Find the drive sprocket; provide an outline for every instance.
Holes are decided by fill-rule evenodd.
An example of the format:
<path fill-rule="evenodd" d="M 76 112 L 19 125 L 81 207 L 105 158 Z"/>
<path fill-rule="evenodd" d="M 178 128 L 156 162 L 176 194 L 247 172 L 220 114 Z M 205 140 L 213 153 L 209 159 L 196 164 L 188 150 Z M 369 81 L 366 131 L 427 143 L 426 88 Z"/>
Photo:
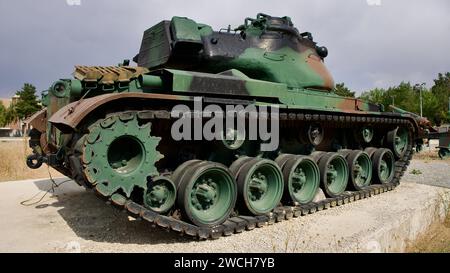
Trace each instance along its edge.
<path fill-rule="evenodd" d="M 89 126 L 89 132 L 84 139 L 81 158 L 83 165 L 83 172 L 87 180 L 94 185 L 97 191 L 104 196 L 110 196 L 121 188 L 128 198 L 136 186 L 146 190 L 147 186 L 147 176 L 155 177 L 159 174 L 155 164 L 164 157 L 156 148 L 161 138 L 151 135 L 151 122 L 140 124 L 136 112 L 122 112 L 112 114 L 103 119 L 96 122 Z"/>

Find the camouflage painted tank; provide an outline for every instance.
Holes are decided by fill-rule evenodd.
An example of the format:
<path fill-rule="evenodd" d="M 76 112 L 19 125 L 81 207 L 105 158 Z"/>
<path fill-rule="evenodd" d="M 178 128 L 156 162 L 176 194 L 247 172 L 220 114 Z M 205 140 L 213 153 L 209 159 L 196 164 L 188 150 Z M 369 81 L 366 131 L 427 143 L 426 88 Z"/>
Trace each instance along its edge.
<path fill-rule="evenodd" d="M 225 235 L 342 204 L 392 189 L 397 185 L 411 158 L 414 144 L 423 137 L 427 122 L 405 112 L 385 112 L 382 106 L 334 94 L 334 82 L 323 61 L 328 53 L 326 48 L 317 45 L 310 33 L 297 31 L 289 18 L 258 14 L 256 18 L 247 18 L 242 26 L 214 31 L 210 26 L 182 17 L 173 17 L 171 21 L 163 21 L 145 31 L 139 53 L 134 59 L 138 66 L 129 66 L 129 60 L 118 66 L 99 67 L 76 66 L 73 79 L 59 79 L 43 95 L 44 109 L 33 117 L 30 144 L 34 152 L 26 161 L 34 169 L 45 163 L 134 215 L 163 227 L 203 238 Z M 207 112 L 207 108 L 219 110 L 235 119 L 241 118 L 246 121 L 241 129 L 227 126 L 214 131 L 217 138 L 207 140 L 202 134 L 209 121 L 219 111 Z M 260 128 L 265 120 L 277 139 L 270 149 L 261 148 L 270 141 L 264 133 L 252 139 L 249 135 L 252 129 Z M 174 126 L 180 122 L 182 116 L 186 126 L 178 136 L 174 136 Z M 314 199 L 320 188 L 328 198 L 322 200 Z M 202 127 L 196 129 L 196 120 Z M 254 111 L 258 118 L 252 119 Z"/>

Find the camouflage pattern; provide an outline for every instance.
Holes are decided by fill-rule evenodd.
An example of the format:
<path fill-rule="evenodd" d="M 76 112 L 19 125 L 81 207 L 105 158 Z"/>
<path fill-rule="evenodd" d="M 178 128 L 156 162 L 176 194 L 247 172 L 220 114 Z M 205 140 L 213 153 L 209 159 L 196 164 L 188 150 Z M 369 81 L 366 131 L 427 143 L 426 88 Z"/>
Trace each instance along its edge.
<path fill-rule="evenodd" d="M 385 184 L 399 178 L 401 168 L 410 159 L 412 145 L 424 135 L 429 126 L 429 121 L 399 109 L 386 113 L 382 106 L 354 98 L 341 97 L 334 93 L 334 82 L 324 62 L 329 50 L 317 45 L 309 32 L 300 33 L 289 17 L 274 17 L 259 13 L 255 18 L 246 18 L 244 24 L 233 30 L 229 29 L 214 31 L 210 26 L 182 17 L 174 17 L 169 21 L 162 21 L 144 32 L 140 50 L 134 59 L 138 66 L 130 66 L 128 60 L 117 66 L 76 66 L 72 79 L 59 79 L 41 97 L 46 108 L 29 120 L 33 127 L 30 143 L 34 153 L 27 160 L 28 167 L 37 168 L 44 162 L 88 188 L 93 188 L 101 195 L 123 205 L 129 199 L 138 202 L 149 209 L 163 211 L 188 220 L 196 225 L 210 227 L 223 223 L 235 206 L 252 215 L 272 211 L 279 202 L 264 202 L 264 208 L 250 209 L 248 205 L 254 201 L 258 203 L 267 192 L 272 191 L 288 205 L 293 196 L 302 196 L 302 200 L 312 200 L 319 183 L 328 197 L 338 197 L 347 187 L 348 181 L 364 181 L 361 186 L 354 182 L 353 188 L 358 190 L 370 184 L 372 167 L 375 181 Z M 277 106 L 280 110 L 280 145 L 275 152 L 258 151 L 250 140 L 235 149 L 221 141 L 176 141 L 170 136 L 172 121 L 170 111 L 176 104 L 193 105 L 195 97 L 201 97 L 206 104 L 231 105 Z M 305 183 L 315 182 L 307 196 L 296 194 L 283 194 L 285 179 L 297 184 L 298 190 Z M 316 174 L 315 179 L 305 179 L 305 174 Z M 272 180 L 277 180 L 276 186 L 269 187 Z M 339 187 L 327 188 L 336 181 Z M 298 167 L 303 160 L 310 163 Z"/>

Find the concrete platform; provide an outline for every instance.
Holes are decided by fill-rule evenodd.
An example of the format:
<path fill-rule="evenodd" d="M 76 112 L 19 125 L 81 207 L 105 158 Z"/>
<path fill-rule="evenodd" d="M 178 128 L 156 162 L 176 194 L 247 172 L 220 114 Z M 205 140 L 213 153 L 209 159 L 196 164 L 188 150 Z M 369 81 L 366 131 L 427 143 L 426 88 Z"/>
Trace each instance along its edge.
<path fill-rule="evenodd" d="M 125 214 L 108 206 L 104 202 L 71 181 L 58 187 L 54 196 L 47 195 L 40 203 L 25 207 L 19 203 L 50 188 L 51 184 L 48 180 L 32 181 L 34 180 L 0 183 L 1 200 L 0 205 L 0 252 L 245 252 L 402 252 L 409 241 L 413 240 L 433 222 L 442 219 L 449 208 L 450 200 L 450 189 L 413 183 L 404 182 L 393 191 L 321 212 L 235 235 L 210 241 L 197 241 L 155 228 L 143 221 L 130 221 Z M 36 197 L 35 202 L 42 195 Z"/>

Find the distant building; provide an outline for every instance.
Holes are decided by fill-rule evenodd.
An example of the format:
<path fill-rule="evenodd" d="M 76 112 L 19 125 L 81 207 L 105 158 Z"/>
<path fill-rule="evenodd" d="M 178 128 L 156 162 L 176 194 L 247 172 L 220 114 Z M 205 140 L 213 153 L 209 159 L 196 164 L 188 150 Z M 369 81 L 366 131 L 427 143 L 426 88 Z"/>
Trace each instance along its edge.
<path fill-rule="evenodd" d="M 11 105 L 12 99 L 0 98 L 0 101 L 5 108 L 7 108 Z"/>
<path fill-rule="evenodd" d="M 18 120 L 12 122 L 4 127 L 0 127 L 0 137 L 21 137 L 25 135 L 28 131 L 30 126 L 25 124 L 22 120 L 18 119 Z M 5 108 L 8 108 L 16 104 L 20 97 L 21 96 L 15 95 L 10 99 L 0 98 L 0 100 Z"/>

